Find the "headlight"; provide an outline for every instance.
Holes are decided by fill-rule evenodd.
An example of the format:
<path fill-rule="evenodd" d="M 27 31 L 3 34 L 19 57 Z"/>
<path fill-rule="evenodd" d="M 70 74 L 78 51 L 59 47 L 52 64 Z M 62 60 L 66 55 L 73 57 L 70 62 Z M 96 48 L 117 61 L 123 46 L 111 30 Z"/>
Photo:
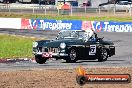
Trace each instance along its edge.
<path fill-rule="evenodd" d="M 61 49 L 63 49 L 67 46 L 66 45 L 65 43 L 61 43 L 60 46 Z"/>
<path fill-rule="evenodd" d="M 37 42 L 33 42 L 33 47 L 37 47 L 38 43 Z"/>

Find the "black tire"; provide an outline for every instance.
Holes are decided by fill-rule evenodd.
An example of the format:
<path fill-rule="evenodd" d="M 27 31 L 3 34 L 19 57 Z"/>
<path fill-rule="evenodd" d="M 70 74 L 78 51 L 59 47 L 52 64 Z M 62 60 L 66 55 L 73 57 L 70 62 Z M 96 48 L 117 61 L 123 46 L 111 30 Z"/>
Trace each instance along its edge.
<path fill-rule="evenodd" d="M 77 50 L 75 48 L 71 48 L 69 51 L 68 58 L 66 60 L 67 63 L 75 63 L 77 60 Z"/>
<path fill-rule="evenodd" d="M 98 61 L 101 62 L 106 61 L 108 57 L 108 52 L 106 48 L 102 48 L 101 47 L 99 56 Z"/>
<path fill-rule="evenodd" d="M 40 56 L 35 56 L 35 58 L 36 62 L 40 64 L 44 64 L 47 60 L 47 58 L 44 58 Z"/>
<path fill-rule="evenodd" d="M 77 83 L 81 86 L 85 84 L 86 84 L 87 80 L 86 77 L 82 76 L 77 76 L 76 79 Z"/>

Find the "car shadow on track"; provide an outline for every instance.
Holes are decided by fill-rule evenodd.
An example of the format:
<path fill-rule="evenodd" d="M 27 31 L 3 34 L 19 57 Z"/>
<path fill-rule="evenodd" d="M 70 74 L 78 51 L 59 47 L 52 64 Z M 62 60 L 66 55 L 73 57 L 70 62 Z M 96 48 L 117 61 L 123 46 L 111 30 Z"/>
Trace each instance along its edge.
<path fill-rule="evenodd" d="M 126 61 L 124 60 L 106 60 L 109 61 Z"/>
<path fill-rule="evenodd" d="M 97 60 L 80 60 L 76 62 L 72 62 L 72 63 L 84 63 L 84 62 L 98 62 Z M 103 62 L 118 62 L 121 61 L 124 62 L 125 60 L 108 60 Z M 67 63 L 67 62 L 62 62 L 62 63 Z M 100 62 L 99 62 L 100 63 Z"/>
<path fill-rule="evenodd" d="M 78 63 L 89 62 L 97 62 L 99 61 L 95 61 L 91 60 L 93 61 L 87 60 L 83 61 L 85 60 L 81 61 L 73 62 L 70 63 Z M 61 62 L 64 63 L 68 63 L 66 62 Z"/>

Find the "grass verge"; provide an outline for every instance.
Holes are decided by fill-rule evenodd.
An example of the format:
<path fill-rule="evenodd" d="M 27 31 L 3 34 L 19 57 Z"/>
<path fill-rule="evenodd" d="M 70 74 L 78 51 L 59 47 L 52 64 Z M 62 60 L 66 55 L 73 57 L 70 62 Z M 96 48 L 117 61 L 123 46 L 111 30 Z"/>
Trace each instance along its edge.
<path fill-rule="evenodd" d="M 20 57 L 18 58 L 23 57 L 28 57 L 26 58 L 30 57 L 33 57 L 32 52 L 32 42 L 36 40 L 35 38 L 21 37 L 23 36 L 10 35 L 0 34 L 0 58 L 16 58 Z"/>
<path fill-rule="evenodd" d="M 23 14 L 9 13 L 0 13 L 0 17 L 9 18 L 33 18 L 37 19 L 35 18 L 44 19 L 51 19 L 62 20 L 66 19 L 65 20 L 69 19 L 67 20 L 83 20 L 96 21 L 94 20 L 99 21 L 115 21 L 128 22 L 132 22 L 132 16 L 126 15 L 121 16 L 119 15 L 114 16 L 112 15 L 103 15 L 105 16 L 101 15 L 103 16 L 98 16 L 98 14 L 94 13 L 96 14 L 91 14 L 90 16 L 90 14 L 86 16 L 73 16 L 61 15 L 57 16 L 59 15 L 51 15 L 37 14 Z"/>

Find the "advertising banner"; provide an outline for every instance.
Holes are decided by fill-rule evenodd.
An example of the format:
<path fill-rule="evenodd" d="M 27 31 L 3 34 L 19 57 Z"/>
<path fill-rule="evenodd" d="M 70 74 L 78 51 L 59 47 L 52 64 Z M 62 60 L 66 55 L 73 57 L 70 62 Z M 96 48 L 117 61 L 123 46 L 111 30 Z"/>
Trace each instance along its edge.
<path fill-rule="evenodd" d="M 110 22 L 96 21 L 83 21 L 82 24 L 82 30 L 86 30 L 91 29 L 97 32 L 132 32 L 132 22 L 116 22 L 108 21 Z"/>
<path fill-rule="evenodd" d="M 101 23 L 103 27 L 104 31 L 109 32 L 132 32 L 132 22 L 101 22 Z"/>
<path fill-rule="evenodd" d="M 84 30 L 91 29 L 97 32 L 132 32 L 132 22 L 119 22 L 107 21 L 109 22 L 105 21 L 89 21 L 73 20 L 53 20 L 43 19 L 45 20 L 39 19 L 23 19 L 22 17 L 21 22 L 21 29 L 27 29 L 42 30 Z"/>
<path fill-rule="evenodd" d="M 21 27 L 21 18 L 0 18 L 0 28 L 7 28 L 16 29 L 20 29 Z"/>
<path fill-rule="evenodd" d="M 21 22 L 21 28 L 24 29 L 28 29 L 43 30 L 81 30 L 82 25 L 82 21 L 80 20 L 53 20 L 43 19 L 45 20 L 39 19 L 22 19 Z"/>
<path fill-rule="evenodd" d="M 33 29 L 31 22 L 31 19 L 27 19 L 23 18 L 21 20 L 21 29 Z"/>
<path fill-rule="evenodd" d="M 82 24 L 82 30 L 92 30 L 98 32 L 99 32 L 103 31 L 102 27 L 103 28 L 102 22 L 94 21 L 83 21 Z"/>

